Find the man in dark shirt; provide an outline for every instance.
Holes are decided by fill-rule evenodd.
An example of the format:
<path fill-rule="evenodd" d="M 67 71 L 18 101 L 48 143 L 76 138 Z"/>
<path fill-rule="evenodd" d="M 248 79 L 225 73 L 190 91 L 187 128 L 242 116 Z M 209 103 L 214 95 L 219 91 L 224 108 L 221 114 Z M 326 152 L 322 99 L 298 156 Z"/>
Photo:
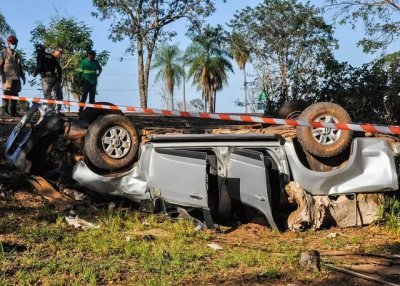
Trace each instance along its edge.
<path fill-rule="evenodd" d="M 62 69 L 55 55 L 59 56 L 61 53 L 56 53 L 51 54 L 46 52 L 44 46 L 40 45 L 37 48 L 37 66 L 34 74 L 35 78 L 39 73 L 41 75 L 42 85 L 43 94 L 45 99 L 52 99 L 52 92 L 54 92 L 56 100 L 62 100 L 63 98 L 62 90 L 61 86 L 62 76 Z M 58 113 L 61 109 L 61 104 L 57 104 L 57 109 Z M 52 105 L 48 105 L 52 108 L 55 107 Z"/>

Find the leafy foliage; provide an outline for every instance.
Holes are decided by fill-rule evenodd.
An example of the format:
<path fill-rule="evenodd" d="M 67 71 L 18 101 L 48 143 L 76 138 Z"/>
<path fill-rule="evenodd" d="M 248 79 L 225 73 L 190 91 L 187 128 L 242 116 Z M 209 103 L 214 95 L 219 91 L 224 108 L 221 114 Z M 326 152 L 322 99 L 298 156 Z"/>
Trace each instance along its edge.
<path fill-rule="evenodd" d="M 198 89 L 202 91 L 202 96 L 209 112 L 215 112 L 215 104 L 216 92 L 221 90 L 227 82 L 228 75 L 227 74 L 229 71 L 234 72 L 229 58 L 229 54 L 226 48 L 228 41 L 228 39 L 225 32 L 221 26 L 213 27 L 207 25 L 206 27 L 195 32 L 191 35 L 193 42 L 188 48 L 185 53 L 185 60 L 189 65 L 188 77 L 193 79 L 193 85 L 196 85 Z"/>
<path fill-rule="evenodd" d="M 231 21 L 230 26 L 234 32 L 243 36 L 250 49 L 250 59 L 257 73 L 257 79 L 253 87 L 260 91 L 264 90 L 269 95 L 267 106 L 271 106 L 271 102 L 279 104 L 290 99 L 297 99 L 303 97 L 303 92 L 295 88 L 302 83 L 311 84 L 315 80 L 315 75 L 320 67 L 321 60 L 336 46 L 336 41 L 333 37 L 333 30 L 331 26 L 326 24 L 322 16 L 323 11 L 307 3 L 303 4 L 295 0 L 265 0 L 254 8 L 248 7 L 237 13 Z"/>
<path fill-rule="evenodd" d="M 243 70 L 244 80 L 244 102 L 243 104 L 245 108 L 245 112 L 247 113 L 248 111 L 248 104 L 249 106 L 248 99 L 247 81 L 246 72 L 246 65 L 249 59 L 250 55 L 250 49 L 243 35 L 241 35 L 237 33 L 232 33 L 230 36 L 230 52 L 233 57 L 235 60 L 240 70 Z"/>
<path fill-rule="evenodd" d="M 385 49 L 390 44 L 400 37 L 400 1 L 396 0 L 355 0 L 351 1 L 337 0 L 326 0 L 330 7 L 336 10 L 335 18 L 338 19 L 340 24 L 351 23 L 354 29 L 356 21 L 363 22 L 367 36 L 357 43 L 363 47 L 364 52 L 374 52 L 381 49 Z"/>
<path fill-rule="evenodd" d="M 199 98 L 195 98 L 197 99 L 192 99 L 190 102 L 190 108 L 194 110 L 195 111 L 199 112 L 203 112 L 205 111 L 205 107 L 203 101 Z"/>
<path fill-rule="evenodd" d="M 400 53 L 394 53 L 367 64 L 359 68 L 352 67 L 346 63 L 340 63 L 333 59 L 330 59 L 325 63 L 326 67 L 321 74 L 321 79 L 316 94 L 315 100 L 322 101 L 333 101 L 338 103 L 350 112 L 354 121 L 379 123 L 388 124 L 400 124 L 400 112 L 399 108 L 400 100 L 399 92 L 400 88 L 400 76 L 398 72 L 400 63 Z"/>
<path fill-rule="evenodd" d="M 230 37 L 230 52 L 238 65 L 238 66 L 240 70 L 244 70 L 246 66 L 246 64 L 250 56 L 250 50 L 249 45 L 243 35 L 241 35 L 237 33 L 232 33 Z"/>
<path fill-rule="evenodd" d="M 57 16 L 52 18 L 47 26 L 41 23 L 38 24 L 31 32 L 31 41 L 36 47 L 38 44 L 42 44 L 50 51 L 60 49 L 62 52 L 61 65 L 63 69 L 64 86 L 66 85 L 73 95 L 78 96 L 80 93 L 80 76 L 76 71 L 81 60 L 86 57 L 87 52 L 93 48 L 93 42 L 91 38 L 91 29 L 84 23 L 70 17 L 63 17 Z M 109 55 L 109 51 L 103 51 L 97 54 L 97 58 L 103 66 L 107 63 Z M 35 68 L 36 64 L 36 56 L 33 54 L 29 62 L 29 68 L 32 73 Z"/>
<path fill-rule="evenodd" d="M 6 41 L 6 37 L 11 34 L 16 34 L 12 27 L 8 24 L 3 14 L 0 11 L 0 46 L 2 46 L 4 45 Z"/>
<path fill-rule="evenodd" d="M 110 38 L 114 41 L 121 41 L 126 37 L 130 42 L 127 51 L 132 52 L 136 51 L 138 55 L 138 62 L 140 101 L 142 107 L 147 107 L 148 85 L 149 73 L 151 66 L 151 62 L 156 45 L 160 42 L 175 36 L 175 32 L 166 30 L 166 27 L 170 24 L 181 19 L 188 19 L 192 27 L 199 26 L 203 18 L 209 16 L 215 9 L 213 0 L 155 0 L 151 1 L 135 0 L 93 0 L 93 5 L 97 8 L 97 12 L 92 12 L 93 16 L 97 17 L 101 20 L 111 19 L 110 30 Z"/>
<path fill-rule="evenodd" d="M 164 45 L 157 51 L 152 68 L 157 69 L 158 71 L 156 76 L 155 81 L 159 81 L 161 79 L 164 81 L 166 89 L 170 97 L 171 107 L 172 111 L 174 108 L 174 103 L 173 99 L 175 86 L 179 87 L 182 81 L 185 77 L 185 71 L 182 65 L 182 53 L 179 49 L 177 45 Z"/>

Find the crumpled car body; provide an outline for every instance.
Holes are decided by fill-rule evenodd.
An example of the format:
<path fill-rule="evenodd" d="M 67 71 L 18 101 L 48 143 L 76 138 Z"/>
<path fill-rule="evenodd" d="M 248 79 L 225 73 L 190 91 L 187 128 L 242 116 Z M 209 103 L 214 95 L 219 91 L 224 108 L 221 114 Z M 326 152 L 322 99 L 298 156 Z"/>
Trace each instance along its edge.
<path fill-rule="evenodd" d="M 398 154 L 397 149 L 390 146 L 387 140 L 378 138 L 357 137 L 352 140 L 349 157 L 345 163 L 327 172 L 314 171 L 307 167 L 304 160 L 296 147 L 296 141 L 291 139 L 286 140 L 276 134 L 258 134 L 254 133 L 240 134 L 168 134 L 148 135 L 140 145 L 136 161 L 124 171 L 105 174 L 95 169 L 83 159 L 76 162 L 73 172 L 73 178 L 83 186 L 102 194 L 124 196 L 139 203 L 148 202 L 154 206 L 156 202 L 163 201 L 177 205 L 201 209 L 207 224 L 212 226 L 213 217 L 218 217 L 222 220 L 231 216 L 233 201 L 252 208 L 264 215 L 271 227 L 278 228 L 277 215 L 280 211 L 282 190 L 291 181 L 295 181 L 310 194 L 332 196 L 349 194 L 383 192 L 398 189 L 398 178 L 394 158 Z M 62 136 L 69 139 L 84 139 L 86 124 L 73 124 L 46 110 L 37 106 L 25 115 L 9 137 L 6 146 L 6 157 L 8 161 L 21 169 L 29 172 L 29 156 L 35 153 L 33 148 L 35 144 L 44 145 Z M 26 128 L 27 124 L 32 124 L 32 129 Z M 34 112 L 38 113 L 38 118 L 33 117 Z"/>
<path fill-rule="evenodd" d="M 83 185 L 97 192 L 124 196 L 135 201 L 162 199 L 172 204 L 198 208 L 209 211 L 213 207 L 210 201 L 213 192 L 226 191 L 231 198 L 256 209 L 265 215 L 271 227 L 277 228 L 275 213 L 279 206 L 279 199 L 282 188 L 290 181 L 295 181 L 312 195 L 336 195 L 378 192 L 399 189 L 393 151 L 386 140 L 370 138 L 357 138 L 353 139 L 351 156 L 344 166 L 328 172 L 316 172 L 305 167 L 298 157 L 293 142 L 283 140 L 277 136 L 254 134 L 251 135 L 186 135 L 175 136 L 165 135 L 157 135 L 141 147 L 139 160 L 130 171 L 112 176 L 102 176 L 95 173 L 82 161 L 76 165 L 73 174 L 74 179 Z M 217 185 L 212 183 L 216 176 Z"/>

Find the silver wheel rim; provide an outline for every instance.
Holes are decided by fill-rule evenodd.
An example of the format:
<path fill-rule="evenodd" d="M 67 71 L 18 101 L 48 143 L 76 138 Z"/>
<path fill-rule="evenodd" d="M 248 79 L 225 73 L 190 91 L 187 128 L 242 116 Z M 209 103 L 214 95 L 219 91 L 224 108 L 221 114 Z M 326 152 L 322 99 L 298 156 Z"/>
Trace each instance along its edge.
<path fill-rule="evenodd" d="M 341 136 L 342 130 L 337 130 L 329 128 L 321 127 L 319 128 L 313 128 L 312 131 L 313 138 L 320 144 L 325 145 L 331 145 L 337 142 Z M 337 123 L 339 122 L 337 118 L 331 115 L 322 115 L 318 117 L 313 121 L 327 123 Z"/>
<path fill-rule="evenodd" d="M 130 149 L 131 145 L 131 139 L 127 131 L 121 127 L 115 126 L 108 129 L 104 134 L 102 138 L 102 146 L 105 153 L 110 157 L 116 159 L 120 159 L 127 155 Z"/>

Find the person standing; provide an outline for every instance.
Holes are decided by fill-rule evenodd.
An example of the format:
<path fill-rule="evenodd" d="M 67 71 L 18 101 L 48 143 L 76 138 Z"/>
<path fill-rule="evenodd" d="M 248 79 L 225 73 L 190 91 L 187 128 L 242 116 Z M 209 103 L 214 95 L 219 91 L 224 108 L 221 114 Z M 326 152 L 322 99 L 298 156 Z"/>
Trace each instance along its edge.
<path fill-rule="evenodd" d="M 78 71 L 82 74 L 83 82 L 83 92 L 82 96 L 80 100 L 81 103 L 85 103 L 89 94 L 89 103 L 95 103 L 95 99 L 97 83 L 97 79 L 102 72 L 102 68 L 97 59 L 96 58 L 96 52 L 92 50 L 87 53 L 87 58 L 81 61 Z M 83 111 L 83 107 L 80 107 L 79 112 Z"/>
<path fill-rule="evenodd" d="M 55 50 L 54 50 L 52 54 L 55 59 L 57 60 L 58 64 L 60 67 L 60 75 L 58 79 L 58 80 L 53 88 L 53 90 L 55 94 L 55 99 L 59 101 L 62 101 L 63 99 L 62 84 L 62 69 L 60 63 L 60 59 L 62 55 L 62 51 L 57 49 Z M 62 104 L 57 104 L 57 112 L 60 112 L 62 107 Z"/>
<path fill-rule="evenodd" d="M 62 69 L 57 58 L 61 55 L 56 51 L 52 54 L 46 52 L 44 45 L 38 45 L 37 50 L 37 64 L 36 69 L 34 73 L 35 78 L 39 73 L 41 76 L 42 88 L 45 99 L 52 99 L 52 93 L 55 92 L 55 99 L 62 100 L 63 96 L 61 87 L 62 75 Z M 57 104 L 57 109 L 58 113 L 61 109 L 61 105 Z M 52 108 L 55 107 L 52 105 L 48 105 Z"/>
<path fill-rule="evenodd" d="M 22 79 L 24 86 L 26 81 L 24 73 L 22 67 L 22 62 L 21 58 L 16 51 L 18 40 L 15 35 L 10 35 L 7 39 L 7 47 L 2 48 L 0 55 L 0 72 L 2 79 L 2 89 L 4 95 L 18 96 L 18 94 L 21 90 L 21 79 Z M 17 101 L 13 100 L 3 99 L 2 104 L 3 113 L 8 114 L 12 116 L 20 116 L 17 112 Z"/>

